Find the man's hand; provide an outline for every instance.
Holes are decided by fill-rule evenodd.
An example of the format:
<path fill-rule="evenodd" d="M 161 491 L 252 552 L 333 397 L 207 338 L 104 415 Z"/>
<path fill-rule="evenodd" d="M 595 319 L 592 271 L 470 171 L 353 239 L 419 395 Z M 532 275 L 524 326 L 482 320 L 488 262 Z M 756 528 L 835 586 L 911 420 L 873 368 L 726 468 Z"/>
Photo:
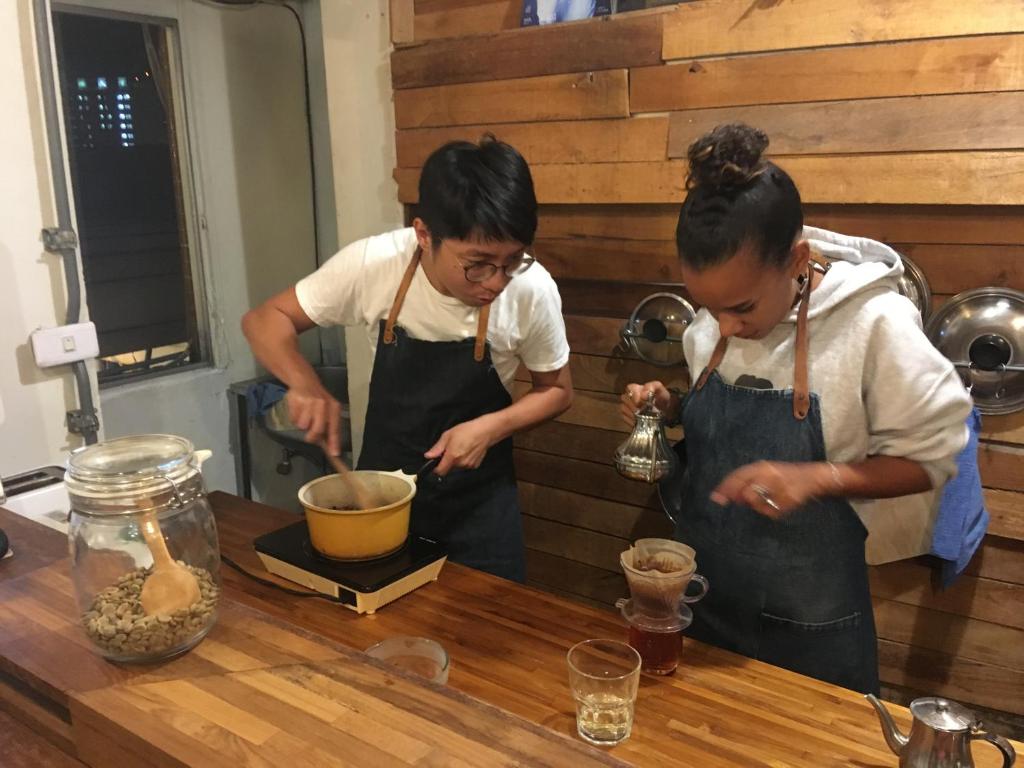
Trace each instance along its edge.
<path fill-rule="evenodd" d="M 323 386 L 309 361 L 304 358 L 298 347 L 298 335 L 314 327 L 314 323 L 300 305 L 293 286 L 271 298 L 243 317 L 242 328 L 257 360 L 289 388 L 286 397 L 289 418 L 296 427 L 305 431 L 305 441 L 316 444 L 325 441 L 329 452 L 336 456 L 341 454 L 341 405 Z"/>
<path fill-rule="evenodd" d="M 294 387 L 289 390 L 286 396 L 289 418 L 296 427 L 305 431 L 305 441 L 316 445 L 325 440 L 328 451 L 334 456 L 339 456 L 342 450 L 341 433 L 342 405 L 318 383 L 314 385 Z"/>
<path fill-rule="evenodd" d="M 491 425 L 493 414 L 488 414 L 472 420 L 459 424 L 444 432 L 432 448 L 423 455 L 429 459 L 441 458 L 433 473 L 443 477 L 453 469 L 475 469 L 480 466 L 488 450 L 495 442 L 495 432 Z"/>

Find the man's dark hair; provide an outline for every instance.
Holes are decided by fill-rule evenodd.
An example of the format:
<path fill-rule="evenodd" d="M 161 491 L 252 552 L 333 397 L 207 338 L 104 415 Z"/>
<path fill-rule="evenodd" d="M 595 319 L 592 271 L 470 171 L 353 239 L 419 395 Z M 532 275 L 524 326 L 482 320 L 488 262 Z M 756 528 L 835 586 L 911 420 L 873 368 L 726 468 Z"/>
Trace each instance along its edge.
<path fill-rule="evenodd" d="M 435 248 L 447 238 L 464 240 L 476 237 L 493 241 L 516 241 L 528 246 L 532 244 L 537 226 L 537 205 L 531 173 L 525 160 L 513 147 L 488 135 L 478 143 L 458 141 L 445 144 L 430 155 L 423 167 L 419 182 L 419 201 L 416 212 L 430 230 Z"/>

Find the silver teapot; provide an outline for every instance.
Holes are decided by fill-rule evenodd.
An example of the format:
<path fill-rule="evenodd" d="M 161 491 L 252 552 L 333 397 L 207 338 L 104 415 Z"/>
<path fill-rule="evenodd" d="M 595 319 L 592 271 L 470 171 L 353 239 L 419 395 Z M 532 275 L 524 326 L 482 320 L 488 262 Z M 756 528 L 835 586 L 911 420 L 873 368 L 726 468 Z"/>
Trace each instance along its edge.
<path fill-rule="evenodd" d="M 940 698 L 920 698 L 913 701 L 909 707 L 914 719 L 909 737 L 901 733 L 887 710 L 875 696 L 869 694 L 865 697 L 877 711 L 886 741 L 891 750 L 898 755 L 900 768 L 973 768 L 974 764 L 971 754 L 971 742 L 977 740 L 989 741 L 1003 753 L 1003 768 L 1010 768 L 1015 761 L 1015 751 L 1009 742 L 1002 737 L 981 730 L 981 724 L 971 711 L 956 703 Z"/>
<path fill-rule="evenodd" d="M 678 469 L 679 461 L 666 436 L 663 414 L 654 403 L 654 393 L 650 392 L 645 404 L 636 414 L 636 423 L 630 436 L 617 448 L 614 458 L 616 468 L 621 475 L 630 479 L 640 480 L 653 484 L 672 474 Z"/>

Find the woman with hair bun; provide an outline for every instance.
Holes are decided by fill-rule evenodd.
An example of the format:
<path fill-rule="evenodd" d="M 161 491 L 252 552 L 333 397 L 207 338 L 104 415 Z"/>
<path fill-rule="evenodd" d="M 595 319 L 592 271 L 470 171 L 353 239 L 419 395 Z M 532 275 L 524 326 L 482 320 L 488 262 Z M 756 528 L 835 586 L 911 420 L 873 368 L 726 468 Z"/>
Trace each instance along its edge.
<path fill-rule="evenodd" d="M 898 254 L 881 243 L 804 226 L 799 192 L 789 174 L 763 156 L 769 140 L 760 130 L 739 124 L 719 126 L 689 147 L 688 192 L 679 216 L 677 238 L 683 280 L 700 310 L 682 342 L 692 381 L 687 393 L 671 391 L 658 381 L 628 385 L 621 409 L 628 423 L 651 390 L 660 409 L 684 428 L 686 469 L 679 486 L 677 538 L 693 547 L 712 589 L 696 611 L 690 637 L 861 692 L 878 692 L 877 646 L 865 558 L 866 529 L 859 516 L 869 501 L 940 490 L 955 471 L 955 458 L 966 443 L 970 399 L 951 364 L 935 350 L 921 331 L 919 312 L 896 288 L 903 268 Z"/>

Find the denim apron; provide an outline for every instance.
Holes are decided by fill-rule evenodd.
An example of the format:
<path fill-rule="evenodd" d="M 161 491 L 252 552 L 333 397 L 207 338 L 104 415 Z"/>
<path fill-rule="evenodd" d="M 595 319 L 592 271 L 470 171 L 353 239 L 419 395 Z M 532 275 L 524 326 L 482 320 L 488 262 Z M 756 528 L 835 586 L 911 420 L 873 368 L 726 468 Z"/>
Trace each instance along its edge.
<path fill-rule="evenodd" d="M 684 400 L 682 411 L 686 459 L 676 537 L 696 550 L 700 570 L 712 587 L 697 609 L 688 635 L 701 641 L 855 691 L 878 693 L 877 643 L 865 556 L 866 530 L 846 499 L 832 498 L 811 501 L 776 521 L 743 505 L 718 506 L 709 496 L 726 476 L 740 467 L 763 460 L 782 462 L 826 462 L 819 397 L 809 392 L 807 373 L 807 315 L 812 280 L 809 267 L 798 314 L 793 390 L 757 390 L 728 385 L 716 370 L 725 354 L 728 338 L 721 338 L 707 367 Z"/>
<path fill-rule="evenodd" d="M 490 306 L 480 308 L 476 339 L 437 343 L 410 338 L 396 323 L 407 292 L 420 261 L 422 252 L 418 248 L 404 275 L 387 320 L 380 323 L 377 348 L 370 382 L 369 399 L 359 469 L 391 471 L 400 468 L 413 472 L 424 463 L 424 453 L 432 447 L 444 431 L 456 425 L 508 407 L 512 402 L 492 363 L 486 337 Z M 477 470 L 454 470 L 442 479 L 432 475 L 419 483 L 412 507 L 410 532 L 446 544 L 450 560 L 519 582 L 525 581 L 525 551 L 510 437 L 491 447 Z"/>

